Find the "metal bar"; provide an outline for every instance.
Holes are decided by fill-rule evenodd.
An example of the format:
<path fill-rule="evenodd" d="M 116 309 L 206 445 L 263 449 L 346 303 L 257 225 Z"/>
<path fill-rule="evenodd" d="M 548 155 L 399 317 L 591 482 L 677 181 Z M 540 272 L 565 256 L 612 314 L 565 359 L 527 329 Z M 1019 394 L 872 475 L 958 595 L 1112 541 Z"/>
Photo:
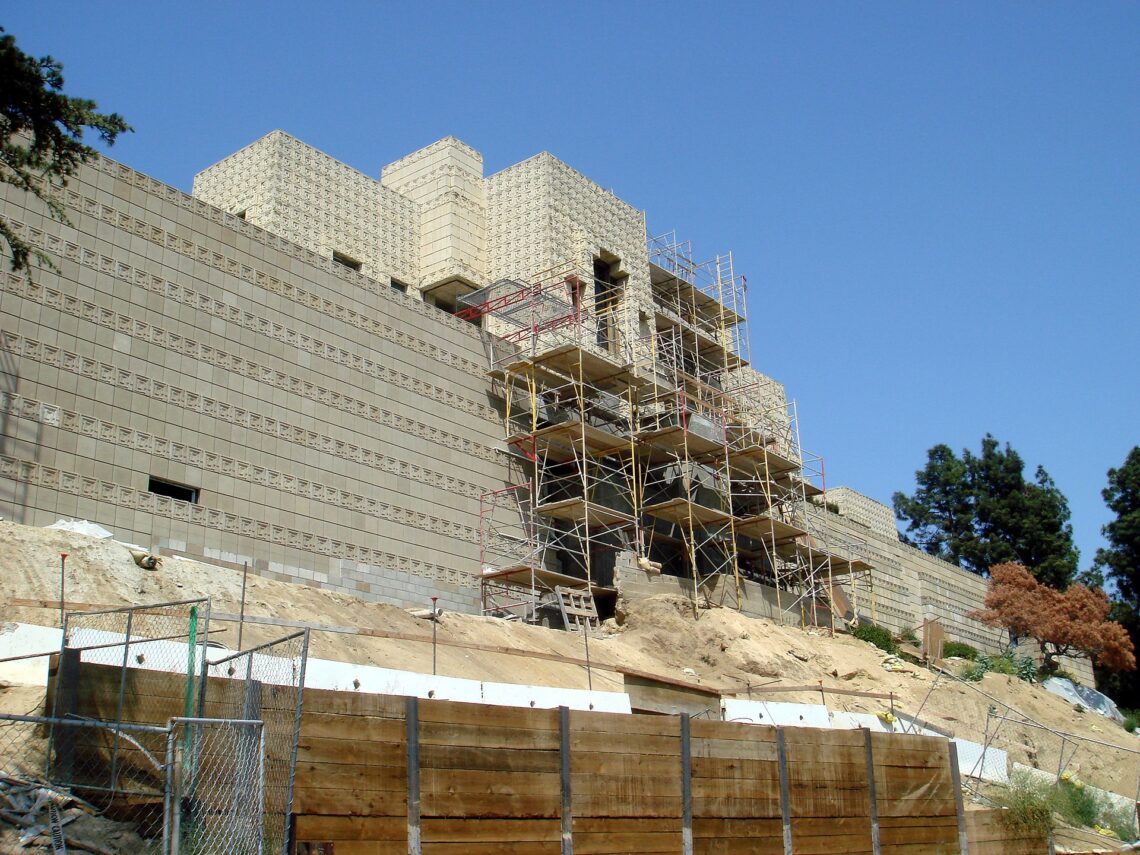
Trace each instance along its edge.
<path fill-rule="evenodd" d="M 783 846 L 785 855 L 793 855 L 793 847 L 789 787 L 789 776 L 784 728 L 777 728 L 777 754 L 779 773 L 780 799 L 783 837 Z"/>
<path fill-rule="evenodd" d="M 956 810 L 959 844 L 960 855 L 969 855 L 969 845 L 963 796 L 957 748 L 956 744 L 952 740 L 947 743 L 949 747 L 949 756 L 952 784 L 955 796 Z"/>
<path fill-rule="evenodd" d="M 866 768 L 867 772 L 869 808 L 871 823 L 871 838 L 873 855 L 881 855 L 881 844 L 874 764 L 872 738 L 872 734 L 869 728 L 862 728 L 864 735 Z"/>
<path fill-rule="evenodd" d="M 110 608 L 91 611 L 73 612 L 74 615 L 83 617 L 130 612 L 136 612 L 142 614 L 155 614 L 154 610 L 183 605 L 196 605 L 208 602 L 208 598 L 197 598 L 178 601 L 173 601 L 154 604 L 148 604 L 144 606 L 130 606 Z"/>
<path fill-rule="evenodd" d="M 172 795 L 173 777 L 175 773 L 174 754 L 174 726 L 168 726 L 167 730 L 164 777 L 164 819 L 162 831 L 162 855 L 171 855 L 172 849 L 171 830 L 173 826 L 173 802 Z"/>
<path fill-rule="evenodd" d="M 408 855 L 421 855 L 421 800 L 418 698 L 409 695 L 406 699 L 405 721 L 406 727 L 407 770 L 407 795 Z"/>
<path fill-rule="evenodd" d="M 560 811 L 561 821 L 561 855 L 573 855 L 571 767 L 570 734 L 570 712 L 567 706 L 559 706 L 560 759 L 561 807 Z"/>
<path fill-rule="evenodd" d="M 279 645 L 283 643 L 305 635 L 310 628 L 321 630 L 327 629 L 325 627 L 300 624 L 303 628 L 296 632 L 245 650 L 232 653 L 222 658 L 210 661 L 209 665 L 213 667 L 248 654 L 259 652 Z M 274 625 L 297 626 L 297 623 L 287 623 L 247 617 L 246 622 L 257 622 L 270 623 Z M 230 619 L 231 616 L 219 613 L 219 619 Z"/>
<path fill-rule="evenodd" d="M 682 849 L 683 855 L 693 855 L 693 819 L 691 753 L 690 717 L 688 713 L 682 713 L 680 717 L 682 805 Z"/>
<path fill-rule="evenodd" d="M 85 719 L 0 713 L 0 721 L 11 722 L 22 722 L 38 724 L 80 727 L 99 727 L 106 729 L 108 722 Z M 117 730 L 153 733 L 165 733 L 170 728 L 162 726 L 123 722 L 116 725 Z"/>
<path fill-rule="evenodd" d="M 289 818 L 292 813 L 292 807 L 295 785 L 295 777 L 299 739 L 301 729 L 302 713 L 310 634 L 307 628 L 303 633 L 303 637 L 298 678 L 294 725 L 292 737 L 291 752 L 285 807 L 286 833 L 285 839 L 287 846 L 293 842 L 289 840 L 288 831 L 290 827 Z M 417 783 L 418 781 L 418 766 L 417 768 Z"/>
<path fill-rule="evenodd" d="M 129 659 L 129 651 L 133 626 L 134 611 L 128 611 L 126 629 L 124 634 L 122 668 L 121 668 L 115 720 L 117 722 L 122 722 L 125 693 L 125 685 Z M 113 794 L 117 785 L 118 756 L 120 740 L 117 731 L 114 736 L 110 775 L 110 785 Z"/>

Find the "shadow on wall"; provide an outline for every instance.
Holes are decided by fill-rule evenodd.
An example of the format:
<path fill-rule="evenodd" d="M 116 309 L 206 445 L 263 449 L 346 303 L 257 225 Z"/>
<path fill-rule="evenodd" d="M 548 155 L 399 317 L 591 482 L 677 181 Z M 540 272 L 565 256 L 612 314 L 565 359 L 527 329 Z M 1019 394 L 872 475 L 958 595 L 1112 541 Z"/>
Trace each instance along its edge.
<path fill-rule="evenodd" d="M 21 435 L 20 427 L 21 421 L 13 411 L 20 377 L 17 358 L 12 349 L 9 334 L 0 331 L 0 395 L 3 399 L 0 409 L 0 457 L 12 461 L 30 460 L 38 462 L 43 428 L 42 419 L 36 418 L 30 424 L 28 434 Z M 17 478 L 15 469 L 11 477 L 0 479 L 0 516 L 22 524 L 26 522 L 29 485 L 27 480 Z"/>

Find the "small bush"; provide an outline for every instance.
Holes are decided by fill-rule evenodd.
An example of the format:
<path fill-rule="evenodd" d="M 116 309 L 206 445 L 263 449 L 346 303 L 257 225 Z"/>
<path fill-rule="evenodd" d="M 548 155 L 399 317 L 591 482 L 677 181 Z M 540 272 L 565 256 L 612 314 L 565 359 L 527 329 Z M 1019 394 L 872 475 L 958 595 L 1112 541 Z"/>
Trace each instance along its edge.
<path fill-rule="evenodd" d="M 1096 794 L 1075 777 L 1066 772 L 1062 774 L 1054 791 L 1054 810 L 1070 824 L 1081 827 L 1093 827 L 1100 817 L 1102 805 Z"/>
<path fill-rule="evenodd" d="M 1109 831 L 1121 841 L 1130 841 L 1136 839 L 1137 828 L 1135 818 L 1135 810 L 1123 805 L 1117 805 L 1105 798 L 1101 810 L 1098 825 L 1100 829 Z"/>
<path fill-rule="evenodd" d="M 897 654 L 898 648 L 892 637 L 890 631 L 883 627 L 868 622 L 861 623 L 852 630 L 852 635 L 856 638 L 870 643 L 889 654 Z"/>
<path fill-rule="evenodd" d="M 1019 831 L 1025 832 L 1029 835 L 1047 837 L 1051 835 L 1055 827 L 1053 800 L 1053 786 L 1049 783 L 1023 772 L 1014 772 L 1006 789 L 997 794 L 996 802 L 1007 810 L 1002 813 L 1002 819 L 1005 824 Z"/>
<path fill-rule="evenodd" d="M 914 628 L 908 628 L 901 633 L 900 637 L 902 641 L 912 644 L 919 644 L 920 642 L 918 637 Z"/>
<path fill-rule="evenodd" d="M 945 641 L 943 647 L 943 657 L 957 657 L 971 661 L 975 661 L 979 655 L 979 651 L 971 645 L 962 642 L 954 641 Z"/>
<path fill-rule="evenodd" d="M 1124 716 L 1123 728 L 1130 733 L 1135 732 L 1140 723 L 1140 711 L 1132 710 L 1120 710 Z"/>
<path fill-rule="evenodd" d="M 1034 682 L 1037 675 L 1037 667 L 1033 660 L 1028 657 L 1015 654 L 1010 650 L 997 657 L 986 654 L 978 654 L 977 658 L 962 672 L 962 678 L 968 681 L 979 681 L 987 673 L 993 673 L 1004 674 L 1017 677 L 1028 682 Z"/>

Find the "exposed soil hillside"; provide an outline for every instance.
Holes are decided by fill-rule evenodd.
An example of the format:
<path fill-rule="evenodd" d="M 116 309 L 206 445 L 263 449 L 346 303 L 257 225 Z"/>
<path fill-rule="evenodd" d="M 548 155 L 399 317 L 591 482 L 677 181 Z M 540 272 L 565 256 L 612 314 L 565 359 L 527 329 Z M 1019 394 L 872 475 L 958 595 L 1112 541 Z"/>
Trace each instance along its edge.
<path fill-rule="evenodd" d="M 750 618 L 728 609 L 693 610 L 689 601 L 672 595 L 619 603 L 618 616 L 589 641 L 590 679 L 595 690 L 621 690 L 620 666 L 775 701 L 820 702 L 820 690 L 766 695 L 765 688 L 793 686 L 894 693 L 896 711 L 917 716 L 939 729 L 979 742 L 997 731 L 993 744 L 1010 752 L 1013 760 L 1056 772 L 1062 731 L 1138 751 L 1140 741 L 1109 720 L 1077 709 L 1038 686 L 1000 675 L 988 675 L 976 688 L 912 665 L 892 672 L 884 668 L 884 654 L 862 641 Z M 237 613 L 242 581 L 239 570 L 168 558 L 157 571 L 138 568 L 124 545 L 65 532 L 0 523 L 0 620 L 55 625 L 58 620 L 59 552 L 67 552 L 66 598 L 80 607 L 140 604 L 210 596 L 214 612 Z M 311 654 L 325 658 L 426 672 L 431 670 L 431 625 L 394 606 L 366 603 L 346 594 L 249 576 L 246 609 L 247 615 L 354 628 L 358 634 L 327 631 L 313 632 Z M 588 681 L 582 637 L 493 618 L 446 613 L 438 624 L 438 673 L 491 681 L 585 688 Z M 1134 797 L 1140 754 L 1080 742 L 1069 768 L 1091 783 Z M 887 710 L 887 701 L 829 693 L 826 698 L 830 709 L 875 713 Z M 281 636 L 287 628 L 246 623 L 243 646 Z M 1006 703 L 1043 726 L 1014 725 L 1019 715 L 1005 712 Z M 235 646 L 236 625 L 223 623 L 220 641 Z M 27 704 L 22 693 L 0 698 L 6 709 Z M 211 621 L 211 636 L 220 627 Z"/>

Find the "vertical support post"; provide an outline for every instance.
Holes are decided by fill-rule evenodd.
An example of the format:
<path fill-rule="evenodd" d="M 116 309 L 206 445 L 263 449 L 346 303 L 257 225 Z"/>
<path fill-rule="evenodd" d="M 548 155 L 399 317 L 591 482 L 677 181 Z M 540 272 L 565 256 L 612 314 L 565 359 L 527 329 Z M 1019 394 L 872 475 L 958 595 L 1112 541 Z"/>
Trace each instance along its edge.
<path fill-rule="evenodd" d="M 571 763 L 570 742 L 570 719 L 569 708 L 565 706 L 559 706 L 559 713 L 561 802 L 561 855 L 573 855 L 572 820 Z"/>
<path fill-rule="evenodd" d="M 432 673 L 434 677 L 437 673 L 437 606 L 438 596 L 431 596 L 432 643 Z"/>
<path fill-rule="evenodd" d="M 130 608 L 127 612 L 127 622 L 124 636 L 122 665 L 121 669 L 115 719 L 116 727 L 113 744 L 110 777 L 110 784 L 112 796 L 116 792 L 117 788 L 118 756 L 121 737 L 117 728 L 123 719 L 126 677 L 129 664 L 129 649 L 133 624 L 134 610 Z"/>
<path fill-rule="evenodd" d="M 79 649 L 65 647 L 60 656 L 57 668 L 57 682 L 53 708 L 53 716 L 66 719 L 77 711 L 81 654 Z M 50 738 L 47 758 L 49 766 L 44 770 L 48 779 L 65 786 L 74 783 L 73 775 L 74 769 L 76 727 L 52 725 L 49 732 Z"/>
<path fill-rule="evenodd" d="M 693 855 L 692 779 L 691 760 L 691 744 L 690 717 L 688 713 L 682 713 L 680 717 L 682 803 L 682 855 Z"/>
<path fill-rule="evenodd" d="M 248 573 L 248 561 L 243 561 L 243 568 L 242 586 L 240 604 L 237 648 L 240 652 L 242 648 L 242 642 L 244 623 L 244 618 L 246 599 L 246 593 Z"/>
<path fill-rule="evenodd" d="M 306 628 L 303 632 L 300 656 L 300 665 L 297 677 L 297 690 L 291 748 L 291 753 L 285 809 L 289 830 L 293 827 L 289 819 L 291 815 L 294 795 L 297 758 L 302 719 L 302 714 L 307 665 L 307 660 L 310 638 L 310 629 Z M 417 766 L 417 793 L 418 791 L 418 764 Z M 290 847 L 294 841 L 289 840 Z"/>
<path fill-rule="evenodd" d="M 421 855 L 421 811 L 419 729 L 418 698 L 410 695 L 406 700 L 405 722 L 406 726 L 407 769 L 408 855 Z"/>
<path fill-rule="evenodd" d="M 164 820 L 162 828 L 162 855 L 172 855 L 173 847 L 171 831 L 174 825 L 172 790 L 175 771 L 174 758 L 174 736 L 175 726 L 173 722 L 168 722 L 166 738 L 164 776 Z"/>
<path fill-rule="evenodd" d="M 865 757 L 867 774 L 869 806 L 869 813 L 871 821 L 871 838 L 873 855 L 881 855 L 881 844 L 874 765 L 872 735 L 872 731 L 864 726 Z"/>
<path fill-rule="evenodd" d="M 69 554 L 65 552 L 60 552 L 60 560 L 60 623 L 61 629 L 65 628 L 65 572 L 66 560 Z"/>
<path fill-rule="evenodd" d="M 789 776 L 784 728 L 777 728 L 777 754 L 779 773 L 780 797 L 783 837 L 783 847 L 785 855 L 793 855 L 789 784 Z"/>
<path fill-rule="evenodd" d="M 960 855 L 969 855 L 969 846 L 965 810 L 962 791 L 957 745 L 950 739 L 948 743 L 950 767 L 952 782 L 955 798 Z"/>

